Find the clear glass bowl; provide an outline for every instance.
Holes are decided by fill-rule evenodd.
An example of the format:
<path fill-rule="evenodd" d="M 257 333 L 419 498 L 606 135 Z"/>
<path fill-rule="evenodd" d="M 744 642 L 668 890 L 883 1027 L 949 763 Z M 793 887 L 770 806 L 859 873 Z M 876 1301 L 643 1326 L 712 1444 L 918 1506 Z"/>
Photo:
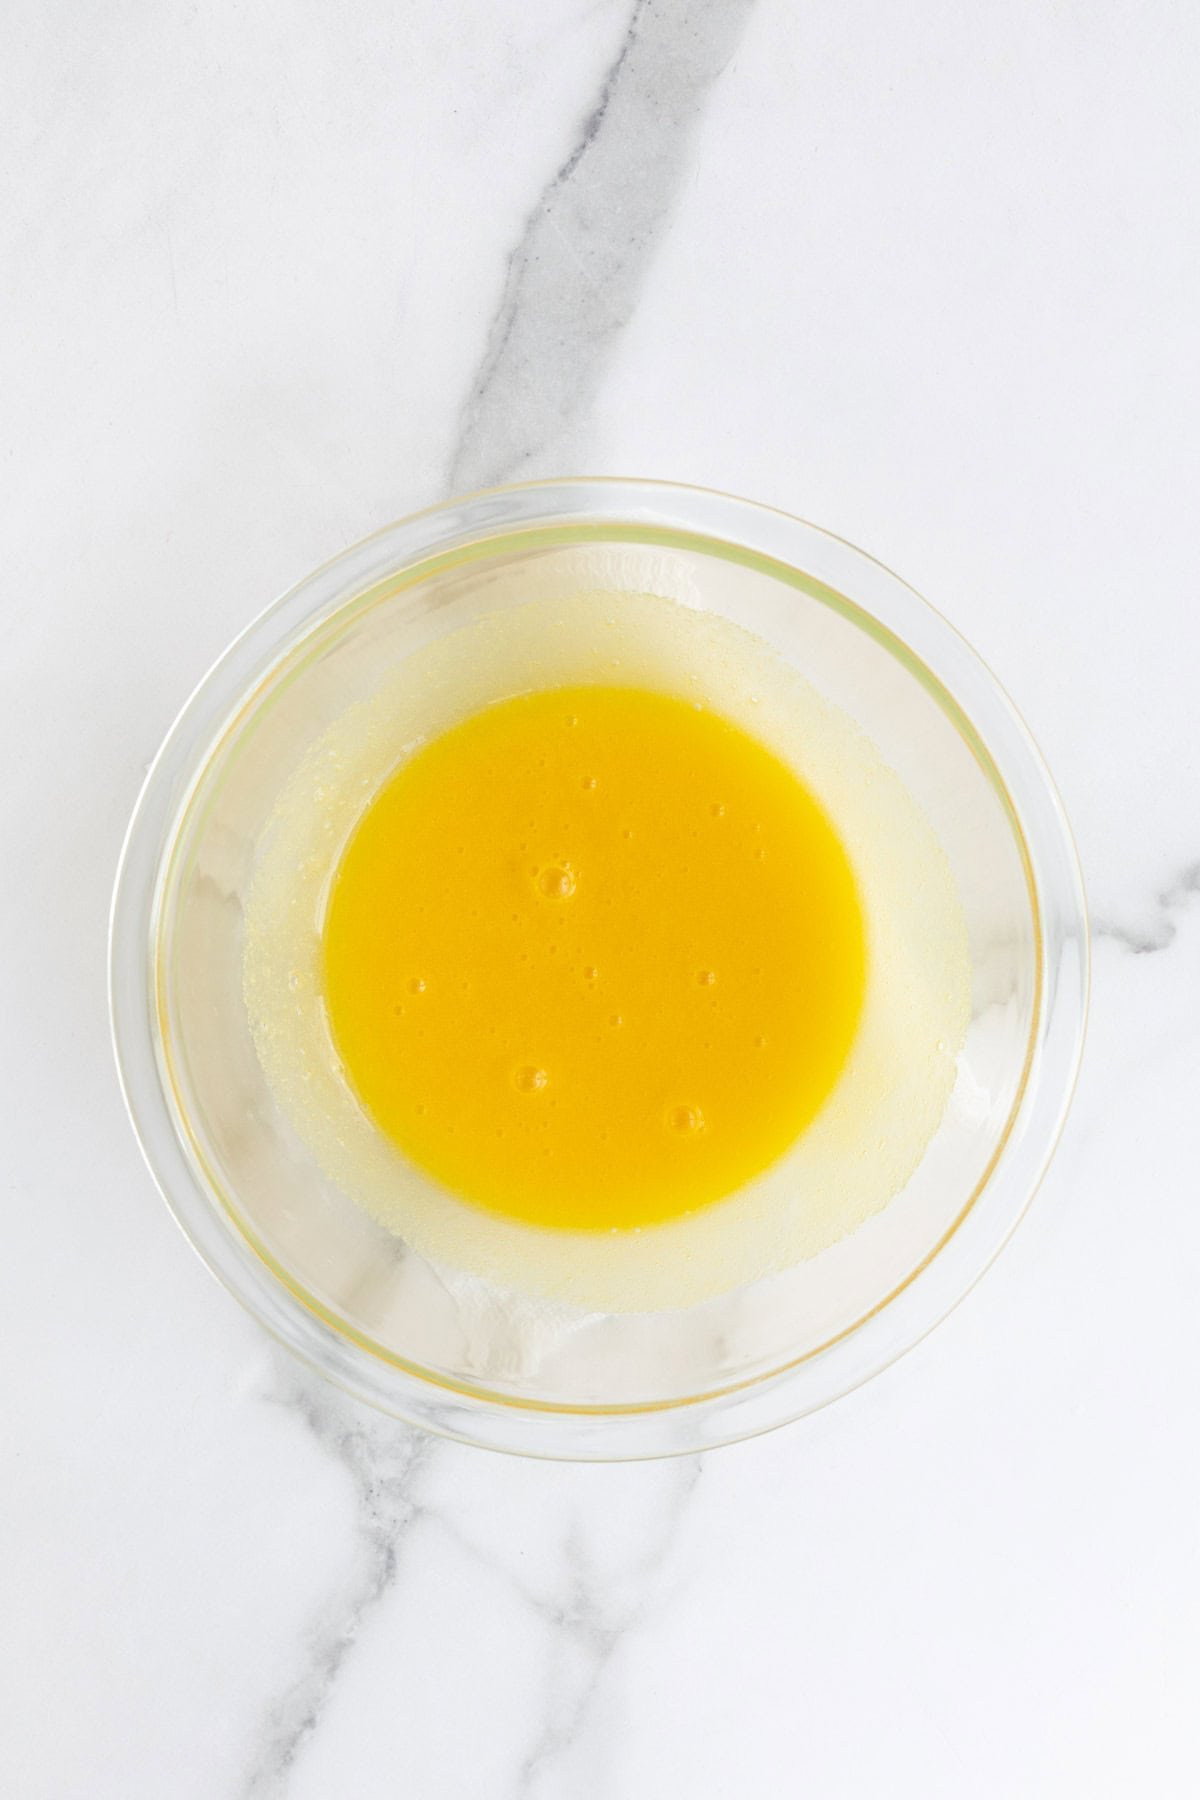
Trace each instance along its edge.
<path fill-rule="evenodd" d="M 337 557 L 269 608 L 228 650 L 184 706 L 150 771 L 128 831 L 113 897 L 110 974 L 114 1042 L 124 1095 L 148 1164 L 178 1223 L 214 1274 L 279 1340 L 351 1393 L 415 1424 L 480 1445 L 551 1457 L 618 1459 L 694 1451 L 766 1430 L 830 1402 L 894 1360 L 938 1322 L 979 1277 L 1019 1220 L 1053 1151 L 1075 1081 L 1086 1010 L 1088 943 L 1081 875 L 1062 810 L 1042 761 L 1010 703 L 966 643 L 904 583 L 862 552 L 811 525 L 727 495 L 651 482 L 586 479 L 535 484 L 476 495 L 398 523 Z M 281 1115 L 254 1053 L 242 992 L 243 902 L 278 793 L 325 729 L 419 649 L 463 624 L 520 604 L 533 578 L 567 592 L 617 586 L 686 600 L 754 632 L 861 726 L 925 811 L 951 862 L 967 919 L 973 1004 L 951 1104 L 919 1167 L 891 1204 L 846 1239 L 793 1269 L 683 1310 L 570 1318 L 516 1347 L 412 1249 L 377 1225 L 324 1175 Z"/>

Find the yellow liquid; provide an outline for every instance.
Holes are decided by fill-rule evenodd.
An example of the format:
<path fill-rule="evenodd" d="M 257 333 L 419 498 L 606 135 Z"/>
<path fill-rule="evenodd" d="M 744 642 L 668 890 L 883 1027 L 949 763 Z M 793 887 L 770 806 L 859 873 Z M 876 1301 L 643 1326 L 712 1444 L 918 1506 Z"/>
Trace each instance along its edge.
<path fill-rule="evenodd" d="M 638 689 L 583 687 L 534 693 L 490 706 L 420 749 L 382 789 L 359 822 L 335 875 L 324 928 L 322 986 L 333 1039 L 349 1082 L 380 1130 L 438 1183 L 487 1210 L 538 1225 L 591 1230 L 639 1227 L 673 1218 L 731 1194 L 777 1159 L 816 1115 L 844 1067 L 862 1010 L 866 961 L 862 912 L 850 863 L 825 811 L 786 765 L 736 725 L 684 701 Z"/>

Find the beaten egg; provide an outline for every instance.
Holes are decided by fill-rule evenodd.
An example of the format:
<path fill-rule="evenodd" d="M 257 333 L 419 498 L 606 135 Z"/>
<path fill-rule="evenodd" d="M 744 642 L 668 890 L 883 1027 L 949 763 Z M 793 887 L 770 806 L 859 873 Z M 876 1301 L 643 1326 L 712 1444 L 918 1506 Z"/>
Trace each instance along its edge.
<path fill-rule="evenodd" d="M 420 1169 L 468 1202 L 541 1227 L 609 1229 L 657 1224 L 723 1198 L 773 1164 L 816 1115 L 844 1067 L 861 1013 L 865 982 L 865 928 L 851 863 L 828 815 L 796 774 L 746 731 L 705 707 L 643 689 L 589 686 L 528 693 L 486 707 L 424 746 L 381 788 L 353 833 L 335 875 L 324 929 L 322 986 L 333 1039 L 350 1084 L 379 1128 Z"/>

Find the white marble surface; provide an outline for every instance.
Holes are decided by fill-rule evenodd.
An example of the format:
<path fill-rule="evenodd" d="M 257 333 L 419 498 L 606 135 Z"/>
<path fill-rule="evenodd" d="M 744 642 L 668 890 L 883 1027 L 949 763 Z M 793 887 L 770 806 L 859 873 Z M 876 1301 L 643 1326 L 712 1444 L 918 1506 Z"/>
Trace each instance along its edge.
<path fill-rule="evenodd" d="M 363 0 L 223 0 L 188 8 L 131 0 L 16 0 L 0 21 L 3 468 L 2 811 L 3 1452 L 4 1662 L 0 1792 L 21 1799 L 549 1800 L 1188 1796 L 1200 1791 L 1196 1698 L 1200 1664 L 1200 1206 L 1200 773 L 1196 760 L 1200 13 L 1190 0 L 909 0 Z M 1091 1042 L 1073 1118 L 1041 1199 L 994 1271 L 944 1327 L 870 1387 L 801 1426 L 694 1463 L 602 1469 L 531 1465 L 422 1439 L 351 1406 L 279 1354 L 190 1256 L 143 1170 L 115 1090 L 104 1002 L 105 907 L 119 840 L 144 769 L 181 698 L 237 627 L 313 564 L 392 517 L 484 480 L 573 471 L 657 474 L 745 492 L 824 522 L 894 565 L 971 637 L 1017 697 L 1057 773 L 1080 840 L 1098 932 Z"/>

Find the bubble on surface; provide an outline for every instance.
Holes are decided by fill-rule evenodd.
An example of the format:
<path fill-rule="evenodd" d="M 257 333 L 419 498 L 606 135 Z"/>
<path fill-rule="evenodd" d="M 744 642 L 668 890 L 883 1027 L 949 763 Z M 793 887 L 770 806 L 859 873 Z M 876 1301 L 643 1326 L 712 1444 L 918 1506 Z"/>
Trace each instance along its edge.
<path fill-rule="evenodd" d="M 701 1109 L 694 1105 L 681 1105 L 671 1108 L 668 1117 L 668 1122 L 672 1131 L 684 1137 L 696 1134 L 703 1130 L 705 1122 Z"/>
<path fill-rule="evenodd" d="M 538 871 L 536 879 L 539 892 L 548 899 L 563 900 L 571 898 L 576 891 L 577 879 L 575 872 L 568 863 L 553 863 L 545 866 Z"/>
<path fill-rule="evenodd" d="M 544 1091 L 549 1083 L 548 1073 L 544 1068 L 531 1064 L 521 1066 L 516 1070 L 513 1078 L 515 1086 L 519 1092 L 531 1094 Z"/>

